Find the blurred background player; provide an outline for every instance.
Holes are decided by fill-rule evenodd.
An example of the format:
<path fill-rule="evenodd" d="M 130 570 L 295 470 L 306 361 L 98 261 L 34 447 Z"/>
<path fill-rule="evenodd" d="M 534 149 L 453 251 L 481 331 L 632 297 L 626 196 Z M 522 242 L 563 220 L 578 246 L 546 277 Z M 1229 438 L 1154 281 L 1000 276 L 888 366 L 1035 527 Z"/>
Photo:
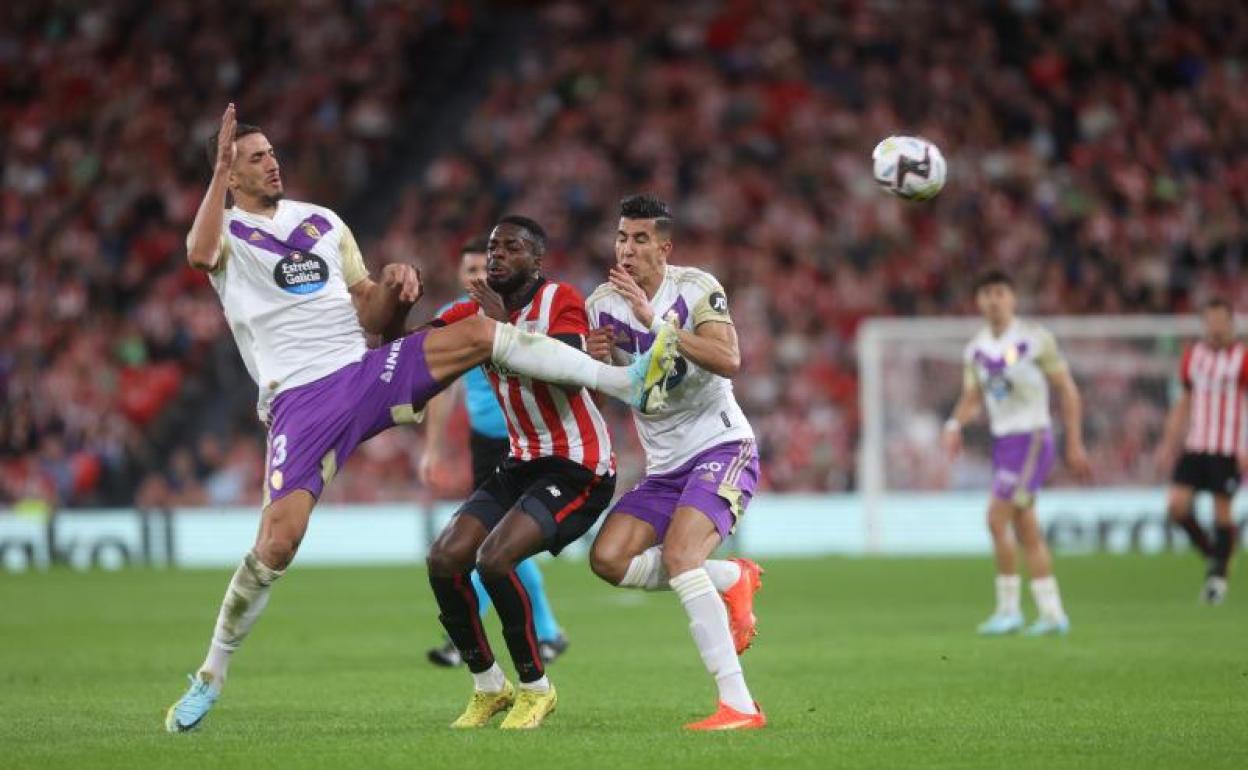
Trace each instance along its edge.
<path fill-rule="evenodd" d="M 501 727 L 505 729 L 538 728 L 557 705 L 557 693 L 545 674 L 534 627 L 531 598 L 514 571 L 519 563 L 544 549 L 555 554 L 588 531 L 611 500 L 615 486 L 615 461 L 606 423 L 585 389 L 562 389 L 502 367 L 490 367 L 487 375 L 506 416 L 511 452 L 457 512 L 432 545 L 427 558 L 430 584 L 441 612 L 441 622 L 472 674 L 475 690 L 465 711 L 451 725 L 456 728 L 484 728 L 495 713 L 511 708 Z M 545 335 L 580 352 L 589 328 L 582 298 L 571 285 L 548 280 L 540 272 L 547 245 L 545 230 L 533 219 L 508 215 L 492 230 L 488 244 L 487 282 L 471 285 L 471 301 L 460 303 L 439 315 L 435 323 L 456 325 L 481 314 Z M 474 567 L 497 608 L 507 645 L 520 682 L 518 696 L 496 662 L 480 618 L 470 575 Z"/>
<path fill-rule="evenodd" d="M 453 328 L 420 330 L 371 351 L 365 347 L 365 332 L 397 338 L 412 306 L 422 296 L 419 275 L 411 265 L 387 264 L 379 284 L 370 279 L 358 246 L 344 222 L 330 209 L 283 198 L 283 186 L 275 150 L 259 128 L 239 124 L 231 103 L 209 148 L 215 169 L 188 236 L 187 262 L 209 274 L 245 365 L 259 387 L 257 413 L 268 429 L 263 512 L 255 544 L 231 578 L 205 659 L 184 695 L 166 712 L 165 726 L 170 732 L 186 732 L 198 726 L 219 697 L 231 658 L 267 605 L 272 587 L 291 563 L 306 532 L 312 510 L 325 487 L 361 442 L 394 425 L 413 421 L 426 402 L 460 375 L 492 358 L 511 371 L 576 386 L 590 386 L 640 404 L 663 397 L 663 368 L 649 365 L 669 347 L 668 337 L 656 342 L 656 351 L 631 370 L 604 366 L 571 346 L 482 317 L 468 318 Z M 227 194 L 233 195 L 234 205 L 226 209 Z"/>
<path fill-rule="evenodd" d="M 1160 466 L 1173 464 L 1180 437 L 1186 424 L 1186 439 L 1174 470 L 1166 507 L 1170 519 L 1187 533 L 1194 547 L 1209 560 L 1202 599 L 1209 604 L 1219 604 L 1225 599 L 1229 564 L 1237 542 L 1231 504 L 1248 461 L 1248 447 L 1245 440 L 1245 390 L 1248 386 L 1248 349 L 1236 338 L 1233 310 L 1226 301 L 1216 297 L 1206 303 L 1202 315 L 1205 331 L 1204 338 L 1185 349 L 1179 369 L 1183 390 L 1167 417 L 1165 432 L 1158 454 Z M 1208 492 L 1213 496 L 1214 526 L 1212 541 L 1194 517 L 1193 504 L 1195 492 Z"/>
<path fill-rule="evenodd" d="M 719 707 L 713 716 L 686 727 L 699 730 L 751 729 L 764 726 L 767 721 L 747 688 L 738 655 L 749 646 L 756 629 L 752 597 L 761 584 L 759 566 L 748 559 L 712 560 L 708 558 L 732 532 L 754 493 L 760 471 L 753 429 L 735 400 L 731 380 L 740 368 L 738 341 L 724 290 L 713 276 L 700 269 L 669 265 L 674 221 L 666 203 L 650 195 L 633 195 L 622 201 L 610 281 L 597 289 L 586 303 L 593 331 L 590 352 L 602 361 L 626 360 L 649 349 L 658 331 L 672 324 L 679 328 L 678 349 L 682 357 L 669 384 L 667 409 L 660 415 L 633 414 L 646 457 L 646 478 L 618 501 L 595 541 L 591 555 L 592 570 L 605 580 L 620 587 L 676 591 L 688 615 L 694 641 L 719 690 Z"/>
<path fill-rule="evenodd" d="M 421 480 L 426 486 L 437 487 L 443 483 L 446 458 L 447 425 L 457 399 L 462 391 L 469 422 L 469 448 L 471 457 L 472 489 L 477 490 L 508 455 L 510 446 L 507 424 L 495 393 L 483 369 L 479 367 L 469 371 L 453 386 L 430 401 L 426 408 L 426 442 L 420 465 Z M 516 571 L 532 602 L 535 628 L 543 661 L 549 663 L 567 649 L 568 642 L 557 622 L 545 591 L 542 573 L 536 559 L 526 559 L 517 566 Z M 467 293 L 438 311 L 440 315 L 455 304 L 475 298 L 486 279 L 487 239 L 478 237 L 462 247 L 458 276 L 460 284 Z M 427 658 L 437 666 L 454 667 L 462 664 L 462 656 L 448 637 L 444 644 L 427 651 Z M 482 617 L 489 610 L 490 599 L 474 569 L 472 579 Z"/>
<path fill-rule="evenodd" d="M 1024 624 L 1020 604 L 1021 582 L 1017 569 L 1015 538 L 1022 544 L 1039 617 L 1025 632 L 1030 635 L 1065 634 L 1071 628 L 1051 566 L 1051 557 L 1035 514 L 1035 497 L 1056 462 L 1049 406 L 1050 386 L 1060 394 L 1067 462 L 1078 478 L 1088 477 L 1088 461 L 1082 435 L 1080 394 L 1051 332 L 1015 316 L 1016 296 L 1012 279 L 1002 271 L 990 271 L 979 277 L 974 286 L 976 304 L 988 325 L 969 342 L 965 354 L 965 370 L 962 393 L 944 429 L 943 442 L 951 456 L 961 451 L 963 427 L 986 405 L 993 442 L 994 483 L 987 517 L 996 561 L 996 610 L 977 630 L 986 636 L 1020 632 Z"/>

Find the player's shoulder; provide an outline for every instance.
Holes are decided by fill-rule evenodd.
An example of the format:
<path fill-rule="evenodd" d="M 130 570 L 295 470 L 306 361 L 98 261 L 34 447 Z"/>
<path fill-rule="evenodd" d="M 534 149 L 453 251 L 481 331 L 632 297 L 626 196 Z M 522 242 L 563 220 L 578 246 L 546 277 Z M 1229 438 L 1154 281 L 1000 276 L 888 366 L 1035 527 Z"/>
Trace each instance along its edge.
<path fill-rule="evenodd" d="M 667 277 L 674 282 L 681 291 L 694 290 L 705 292 L 722 291 L 721 284 L 713 275 L 704 269 L 692 266 L 667 265 Z"/>
<path fill-rule="evenodd" d="M 1025 340 L 1035 340 L 1042 346 L 1052 345 L 1056 343 L 1056 337 L 1051 330 L 1042 324 L 1033 320 L 1025 318 L 1020 318 L 1017 322 L 1018 335 Z"/>
<path fill-rule="evenodd" d="M 547 284 L 554 287 L 555 296 L 560 299 L 568 300 L 568 299 L 583 303 L 584 298 L 580 290 L 572 284 L 562 281 L 551 279 L 547 279 Z"/>
<path fill-rule="evenodd" d="M 604 282 L 595 288 L 588 296 L 585 301 L 587 308 L 591 308 L 604 303 L 609 302 L 612 297 L 618 296 L 618 292 L 615 291 L 613 285 L 609 282 Z"/>

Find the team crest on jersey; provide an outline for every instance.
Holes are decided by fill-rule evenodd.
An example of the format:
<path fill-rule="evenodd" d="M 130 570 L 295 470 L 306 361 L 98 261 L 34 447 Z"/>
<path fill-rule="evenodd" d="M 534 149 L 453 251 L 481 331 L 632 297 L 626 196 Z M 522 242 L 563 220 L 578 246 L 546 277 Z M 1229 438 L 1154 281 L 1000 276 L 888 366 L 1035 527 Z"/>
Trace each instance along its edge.
<path fill-rule="evenodd" d="M 314 240 L 319 240 L 322 236 L 322 235 L 315 225 L 310 222 L 306 222 L 301 225 L 304 233 Z"/>
<path fill-rule="evenodd" d="M 314 253 L 292 250 L 289 254 L 278 262 L 274 268 L 274 278 L 279 288 L 294 294 L 310 294 L 322 289 L 329 280 L 329 268 L 326 262 Z"/>

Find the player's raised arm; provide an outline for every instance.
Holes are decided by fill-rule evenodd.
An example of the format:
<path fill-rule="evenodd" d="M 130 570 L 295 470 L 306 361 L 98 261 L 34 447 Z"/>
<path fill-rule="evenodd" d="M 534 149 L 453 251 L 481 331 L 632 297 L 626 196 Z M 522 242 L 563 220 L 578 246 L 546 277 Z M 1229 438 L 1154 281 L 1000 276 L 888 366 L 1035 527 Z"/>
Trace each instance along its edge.
<path fill-rule="evenodd" d="M 223 115 L 216 143 L 216 155 L 212 179 L 195 217 L 187 241 L 187 258 L 191 266 L 197 269 L 209 271 L 217 269 L 222 249 L 224 210 L 229 184 L 229 178 L 236 152 L 234 137 L 237 125 L 235 107 L 232 102 L 227 107 Z"/>

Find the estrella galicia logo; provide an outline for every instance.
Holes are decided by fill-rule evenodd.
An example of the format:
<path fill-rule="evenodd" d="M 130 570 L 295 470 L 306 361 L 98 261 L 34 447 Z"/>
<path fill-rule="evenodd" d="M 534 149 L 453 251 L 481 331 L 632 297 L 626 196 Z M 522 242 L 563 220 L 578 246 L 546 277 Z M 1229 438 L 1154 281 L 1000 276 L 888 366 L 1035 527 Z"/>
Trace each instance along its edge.
<path fill-rule="evenodd" d="M 316 292 L 326 285 L 329 275 L 329 269 L 327 263 L 314 253 L 294 250 L 274 266 L 274 278 L 277 285 L 284 290 L 296 294 L 308 294 Z"/>
<path fill-rule="evenodd" d="M 709 301 L 709 305 L 712 310 L 721 314 L 726 314 L 728 310 L 728 303 L 724 293 L 717 291 L 710 295 Z"/>

